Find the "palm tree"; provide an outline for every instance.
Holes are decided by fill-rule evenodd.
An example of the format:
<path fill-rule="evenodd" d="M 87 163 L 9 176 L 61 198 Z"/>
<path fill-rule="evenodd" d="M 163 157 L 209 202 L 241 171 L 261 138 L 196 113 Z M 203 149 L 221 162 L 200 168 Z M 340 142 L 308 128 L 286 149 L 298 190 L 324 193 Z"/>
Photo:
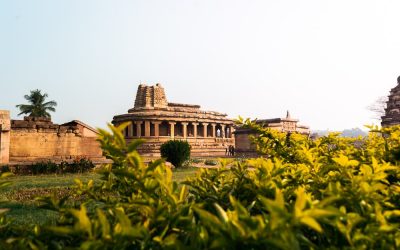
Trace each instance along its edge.
<path fill-rule="evenodd" d="M 26 114 L 31 117 L 43 117 L 50 118 L 51 116 L 48 111 L 50 111 L 55 112 L 55 108 L 58 104 L 54 101 L 51 101 L 45 102 L 45 100 L 48 96 L 48 94 L 46 93 L 42 94 L 40 90 L 37 89 L 35 90 L 30 91 L 30 95 L 25 95 L 24 98 L 30 103 L 28 104 L 24 104 L 16 105 L 17 108 L 19 108 L 21 112 L 18 115 Z"/>

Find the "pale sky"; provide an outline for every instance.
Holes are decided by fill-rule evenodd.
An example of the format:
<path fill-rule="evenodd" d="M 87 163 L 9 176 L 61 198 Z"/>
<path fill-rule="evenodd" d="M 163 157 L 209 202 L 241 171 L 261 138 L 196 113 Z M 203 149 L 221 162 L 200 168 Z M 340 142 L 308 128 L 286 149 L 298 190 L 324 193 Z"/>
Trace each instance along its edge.
<path fill-rule="evenodd" d="M 259 0 L 172 0 L 114 1 L 86 0 L 12 1 L 0 0 L 0 109 L 12 110 L 12 118 L 17 118 L 16 104 L 25 103 L 23 96 L 33 89 L 40 89 L 49 94 L 50 99 L 58 101 L 57 111 L 53 116 L 53 122 L 61 123 L 76 119 L 97 127 L 103 127 L 117 114 L 126 113 L 133 105 L 137 87 L 140 82 L 150 84 L 160 83 L 165 87 L 168 101 L 201 105 L 203 110 L 212 110 L 226 113 L 231 117 L 272 118 L 285 116 L 286 110 L 290 110 L 292 116 L 314 129 L 338 130 L 371 124 L 373 114 L 365 108 L 396 86 L 396 79 L 400 74 L 400 0 L 341 0 Z"/>

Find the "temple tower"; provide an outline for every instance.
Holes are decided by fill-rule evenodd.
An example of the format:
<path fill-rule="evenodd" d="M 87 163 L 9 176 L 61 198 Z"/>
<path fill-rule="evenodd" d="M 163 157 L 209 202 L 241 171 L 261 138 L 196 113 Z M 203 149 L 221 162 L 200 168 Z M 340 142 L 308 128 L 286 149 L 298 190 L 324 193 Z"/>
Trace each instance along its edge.
<path fill-rule="evenodd" d="M 391 89 L 390 93 L 388 97 L 387 106 L 385 109 L 385 114 L 386 115 L 382 116 L 382 120 L 381 124 L 383 127 L 388 126 L 396 125 L 400 124 L 400 75 L 397 79 L 397 86 L 392 89 Z"/>
<path fill-rule="evenodd" d="M 10 131 L 11 127 L 10 124 L 10 115 L 9 111 L 4 110 L 0 110 L 0 164 L 4 164 L 9 162 L 9 158 L 10 138 Z"/>
<path fill-rule="evenodd" d="M 140 84 L 138 87 L 134 108 L 135 110 L 140 109 L 164 108 L 166 108 L 168 105 L 164 89 L 161 85 L 162 84 L 157 84 L 154 86 L 148 86 L 144 84 Z"/>

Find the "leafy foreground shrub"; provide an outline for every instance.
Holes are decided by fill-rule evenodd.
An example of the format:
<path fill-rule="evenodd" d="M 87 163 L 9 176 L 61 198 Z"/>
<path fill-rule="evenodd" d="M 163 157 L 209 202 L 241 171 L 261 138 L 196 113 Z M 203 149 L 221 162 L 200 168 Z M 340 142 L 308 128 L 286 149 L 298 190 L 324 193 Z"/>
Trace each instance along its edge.
<path fill-rule="evenodd" d="M 171 140 L 161 145 L 160 149 L 161 155 L 164 158 L 169 162 L 171 162 L 175 167 L 180 168 L 185 161 L 189 160 L 191 147 L 187 141 L 175 140 Z"/>
<path fill-rule="evenodd" d="M 244 162 L 237 162 L 230 169 L 226 168 L 227 161 L 221 161 L 222 168 L 202 170 L 197 177 L 189 179 L 182 186 L 171 180 L 172 172 L 159 160 L 145 166 L 136 150 L 141 141 L 134 141 L 127 145 L 122 132 L 126 125 L 117 128 L 110 126 L 112 133 L 102 130 L 100 140 L 104 152 L 113 162 L 102 171 L 102 182 L 95 184 L 91 181 L 84 183 L 77 181 L 76 193 L 85 195 L 87 199 L 78 204 L 67 206 L 66 198 L 45 197 L 40 200 L 43 206 L 59 212 L 61 217 L 55 226 L 36 227 L 33 231 L 10 227 L 3 219 L 0 228 L 0 249 L 16 248 L 21 249 L 232 249 L 400 249 L 400 171 L 398 166 L 385 160 L 390 158 L 391 149 L 400 142 L 400 127 L 372 133 L 360 146 L 355 147 L 353 141 L 331 135 L 314 141 L 295 135 L 287 145 L 285 135 L 262 129 L 244 120 L 242 125 L 253 129 L 260 133 L 258 147 L 270 155 L 269 159 L 261 158 Z M 379 136 L 382 132 L 389 133 L 385 137 Z M 271 140 L 276 144 L 266 145 Z"/>

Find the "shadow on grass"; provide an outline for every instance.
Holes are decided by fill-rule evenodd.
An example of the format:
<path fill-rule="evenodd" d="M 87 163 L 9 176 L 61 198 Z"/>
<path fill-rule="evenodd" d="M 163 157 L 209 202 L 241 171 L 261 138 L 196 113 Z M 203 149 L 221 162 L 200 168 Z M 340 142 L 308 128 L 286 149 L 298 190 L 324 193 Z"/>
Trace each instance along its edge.
<path fill-rule="evenodd" d="M 4 202 L 0 204 L 0 208 L 5 208 L 10 210 L 6 214 L 6 218 L 13 224 L 20 226 L 26 227 L 33 228 L 35 224 L 42 225 L 54 225 L 58 217 L 58 213 L 54 211 L 49 210 L 40 208 L 32 204 L 23 204 L 15 202 Z"/>

